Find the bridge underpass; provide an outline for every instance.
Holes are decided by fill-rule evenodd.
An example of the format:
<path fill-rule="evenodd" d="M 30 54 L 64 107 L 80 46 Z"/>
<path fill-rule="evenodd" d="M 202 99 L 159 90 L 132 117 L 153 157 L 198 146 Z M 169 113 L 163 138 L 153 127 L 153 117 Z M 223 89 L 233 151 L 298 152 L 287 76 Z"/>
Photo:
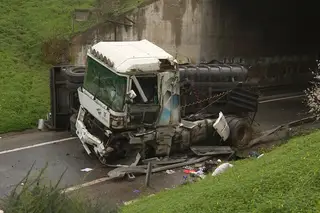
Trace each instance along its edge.
<path fill-rule="evenodd" d="M 287 0 L 277 1 L 273 0 L 267 1 L 243 0 L 242 1 L 224 0 L 217 0 L 213 1 L 203 1 L 204 5 L 202 34 L 201 55 L 201 59 L 204 61 L 215 59 L 238 62 L 240 61 L 252 66 L 250 70 L 250 77 L 251 81 L 258 82 L 261 86 L 269 88 L 264 92 L 268 94 L 290 92 L 300 92 L 308 86 L 312 77 L 310 69 L 316 69 L 316 61 L 320 47 L 320 32 L 317 28 L 317 21 L 320 20 L 320 16 L 316 2 L 292 0 L 292 1 Z M 210 17 L 212 21 L 207 21 Z"/>

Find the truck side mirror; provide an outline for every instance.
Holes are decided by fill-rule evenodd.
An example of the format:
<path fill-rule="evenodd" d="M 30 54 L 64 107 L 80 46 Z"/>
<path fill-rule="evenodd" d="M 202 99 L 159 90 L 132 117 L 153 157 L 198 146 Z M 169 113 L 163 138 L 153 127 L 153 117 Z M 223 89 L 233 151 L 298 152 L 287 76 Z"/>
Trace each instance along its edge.
<path fill-rule="evenodd" d="M 134 98 L 137 96 L 135 92 L 133 91 L 135 90 L 130 90 L 126 95 L 126 103 L 133 103 Z"/>

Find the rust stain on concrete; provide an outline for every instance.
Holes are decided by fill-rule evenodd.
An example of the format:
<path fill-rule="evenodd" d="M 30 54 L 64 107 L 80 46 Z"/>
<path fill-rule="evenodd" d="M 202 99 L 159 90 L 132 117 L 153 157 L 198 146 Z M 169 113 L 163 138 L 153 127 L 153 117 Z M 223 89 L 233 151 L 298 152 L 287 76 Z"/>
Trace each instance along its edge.
<path fill-rule="evenodd" d="M 195 11 L 198 7 L 200 3 L 200 0 L 191 0 L 191 3 L 193 12 L 195 12 Z"/>
<path fill-rule="evenodd" d="M 170 21 L 171 23 L 171 30 L 175 37 L 175 45 L 180 47 L 181 43 L 182 32 L 183 22 L 183 17 L 186 11 L 187 7 L 187 0 L 163 0 L 163 20 Z"/>
<path fill-rule="evenodd" d="M 135 21 L 136 19 L 136 27 L 135 27 L 137 34 L 139 40 L 141 40 L 143 35 L 143 32 L 146 28 L 146 23 L 145 8 L 139 8 L 137 13 L 136 14 Z"/>

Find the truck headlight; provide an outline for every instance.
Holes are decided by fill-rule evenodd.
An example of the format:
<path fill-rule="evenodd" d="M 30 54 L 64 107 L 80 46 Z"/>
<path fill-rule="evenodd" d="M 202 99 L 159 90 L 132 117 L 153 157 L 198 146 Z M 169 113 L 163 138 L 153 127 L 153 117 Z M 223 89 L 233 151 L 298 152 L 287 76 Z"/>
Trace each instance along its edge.
<path fill-rule="evenodd" d="M 110 119 L 111 127 L 115 129 L 119 129 L 124 127 L 124 117 L 117 117 L 110 115 Z"/>

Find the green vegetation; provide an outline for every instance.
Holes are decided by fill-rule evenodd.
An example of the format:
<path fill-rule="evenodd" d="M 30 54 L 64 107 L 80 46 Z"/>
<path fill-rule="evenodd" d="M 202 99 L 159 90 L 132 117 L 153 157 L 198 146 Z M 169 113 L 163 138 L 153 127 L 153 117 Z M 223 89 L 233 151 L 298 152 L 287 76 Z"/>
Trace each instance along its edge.
<path fill-rule="evenodd" d="M 197 212 L 221 212 L 225 213 L 232 212 L 242 213 L 253 212 L 265 213 L 274 212 L 320 212 L 320 131 L 308 135 L 295 138 L 291 140 L 286 144 L 266 154 L 261 159 L 252 159 L 236 162 L 234 167 L 217 177 L 208 177 L 204 180 L 198 183 L 184 186 L 168 191 L 162 192 L 155 196 L 151 197 L 147 197 L 133 204 L 123 208 L 123 212 L 133 213 L 136 212 L 159 212 L 163 213 L 176 212 L 192 213 Z"/>
<path fill-rule="evenodd" d="M 29 172 L 26 177 L 20 182 L 7 198 L 3 199 L 0 203 L 0 209 L 3 209 L 5 213 L 46 213 L 50 212 L 55 213 L 107 213 L 116 212 L 116 209 L 108 209 L 106 205 L 98 202 L 94 204 L 86 201 L 78 196 L 71 198 L 66 194 L 61 192 L 61 190 L 58 186 L 60 181 L 53 185 L 45 186 L 41 184 L 41 180 L 43 177 L 44 172 L 46 168 L 45 168 L 34 178 L 33 179 Z M 21 187 L 21 183 L 25 184 Z"/>
<path fill-rule="evenodd" d="M 0 41 L 1 45 L 0 50 L 0 62 L 1 66 L 0 73 L 0 132 L 5 132 L 26 129 L 35 126 L 37 121 L 40 117 L 44 117 L 49 110 L 49 95 L 48 72 L 49 66 L 41 62 L 41 47 L 43 42 L 50 38 L 56 37 L 61 38 L 68 38 L 72 31 L 71 20 L 71 12 L 76 8 L 87 8 L 93 6 L 94 0 L 48 0 L 44 1 L 38 0 L 2 0 L 0 10 Z M 76 30 L 82 29 L 86 26 L 77 26 Z"/>
<path fill-rule="evenodd" d="M 41 53 L 42 44 L 49 39 L 68 39 L 72 34 L 71 12 L 76 8 L 92 8 L 95 4 L 96 0 L 48 0 L 44 1 L 38 0 L 2 0 L 0 10 L 0 62 L 1 66 L 0 73 L 0 133 L 12 131 L 16 131 L 34 127 L 40 117 L 44 117 L 49 110 L 49 95 L 48 72 L 50 65 L 43 63 L 43 57 Z M 120 11 L 124 12 L 134 7 L 142 2 L 135 0 L 121 0 L 121 7 Z M 87 23 L 75 25 L 75 32 L 83 30 L 92 24 L 89 20 Z"/>

